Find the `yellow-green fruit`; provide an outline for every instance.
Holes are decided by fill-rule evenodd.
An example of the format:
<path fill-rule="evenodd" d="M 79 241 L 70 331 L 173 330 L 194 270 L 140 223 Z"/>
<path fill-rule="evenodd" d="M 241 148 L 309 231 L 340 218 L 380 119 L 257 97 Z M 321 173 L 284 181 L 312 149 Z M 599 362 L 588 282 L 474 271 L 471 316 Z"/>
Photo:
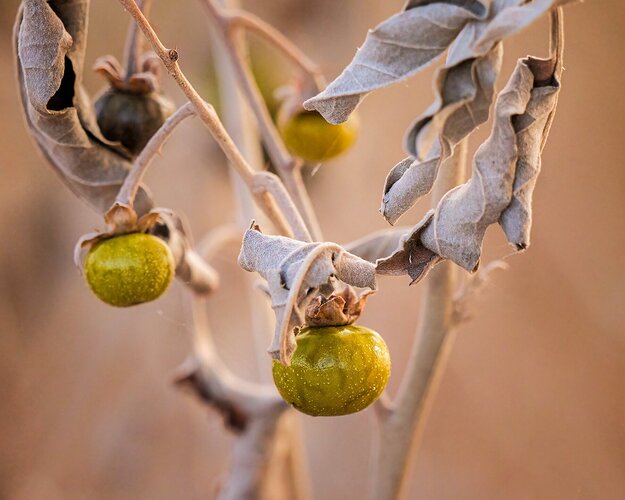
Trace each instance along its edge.
<path fill-rule="evenodd" d="M 347 151 L 353 144 L 357 138 L 359 126 L 357 117 L 353 115 L 344 123 L 336 125 L 330 124 L 316 111 L 299 113 L 279 125 L 280 132 L 286 146 L 292 154 L 308 162 L 319 162 L 333 158 Z"/>
<path fill-rule="evenodd" d="M 275 359 L 273 363 L 273 376 L 275 385 L 283 398 L 301 412 L 314 416 L 336 416 L 354 413 L 362 410 L 374 402 L 382 394 L 390 375 L 391 365 L 389 351 L 382 337 L 374 331 L 364 327 L 351 325 L 335 327 L 306 327 L 296 336 L 297 347 L 290 366 L 284 366 Z"/>
<path fill-rule="evenodd" d="M 126 307 L 154 300 L 164 292 L 170 283 L 175 273 L 174 259 L 170 249 L 162 240 L 152 235 L 140 233 L 132 233 L 103 240 L 93 246 L 86 257 L 84 268 L 87 282 L 95 295 L 108 304 L 120 307 Z"/>

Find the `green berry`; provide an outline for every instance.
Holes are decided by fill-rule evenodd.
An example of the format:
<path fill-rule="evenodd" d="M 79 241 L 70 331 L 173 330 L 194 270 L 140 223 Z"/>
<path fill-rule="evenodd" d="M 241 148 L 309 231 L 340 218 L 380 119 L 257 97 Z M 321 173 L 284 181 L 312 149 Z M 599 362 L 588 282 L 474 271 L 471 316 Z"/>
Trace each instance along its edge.
<path fill-rule="evenodd" d="M 331 159 L 347 151 L 354 143 L 358 134 L 358 120 L 354 114 L 345 123 L 334 125 L 329 123 L 316 111 L 298 113 L 280 124 L 279 130 L 287 148 L 293 155 L 311 163 L 315 163 Z"/>
<path fill-rule="evenodd" d="M 100 241 L 91 248 L 86 258 L 84 268 L 87 282 L 93 293 L 105 303 L 119 307 L 126 307 L 155 300 L 166 290 L 175 273 L 174 259 L 170 249 L 162 240 L 152 235 L 141 233 L 131 233 Z"/>
<path fill-rule="evenodd" d="M 301 412 L 314 416 L 334 416 L 350 414 L 360 411 L 372 404 L 382 393 L 390 375 L 391 365 L 389 351 L 382 337 L 374 331 L 364 327 L 351 325 L 335 327 L 305 327 L 296 337 L 297 347 L 290 366 L 284 366 L 275 359 L 273 363 L 273 376 L 275 385 L 283 398 Z"/>

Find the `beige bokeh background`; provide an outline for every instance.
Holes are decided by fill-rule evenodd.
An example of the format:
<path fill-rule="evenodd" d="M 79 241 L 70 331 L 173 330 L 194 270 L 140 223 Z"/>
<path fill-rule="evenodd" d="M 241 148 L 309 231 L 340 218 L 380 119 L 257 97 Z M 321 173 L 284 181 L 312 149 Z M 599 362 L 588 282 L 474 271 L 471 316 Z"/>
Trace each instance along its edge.
<path fill-rule="evenodd" d="M 489 230 L 483 262 L 504 256 L 511 269 L 497 273 L 472 306 L 473 319 L 461 328 L 410 474 L 408 498 L 440 500 L 473 499 L 625 499 L 625 169 L 623 163 L 625 4 L 619 0 L 591 1 L 566 8 L 567 40 L 564 85 L 535 197 L 535 219 L 531 249 L 514 257 L 497 228 Z M 72 264 L 71 250 L 78 236 L 99 226 L 101 222 L 67 191 L 36 151 L 23 126 L 13 75 L 10 33 L 17 0 L 0 1 L 0 235 L 0 498 L 14 500 L 98 499 L 211 499 L 227 466 L 232 437 L 225 432 L 217 415 L 170 387 L 171 373 L 189 352 L 191 331 L 185 292 L 177 282 L 163 300 L 129 310 L 107 308 L 91 296 Z M 328 240 L 344 242 L 385 226 L 377 211 L 384 174 L 402 156 L 401 139 L 406 126 L 432 101 L 431 69 L 408 81 L 370 96 L 359 109 L 363 126 L 361 140 L 350 154 L 323 167 L 309 183 Z M 197 236 L 234 217 L 224 161 L 199 122 L 184 124 L 151 170 L 148 180 L 160 204 L 186 214 Z M 401 1 L 248 1 L 248 7 L 286 32 L 334 77 L 350 59 L 369 28 L 401 7 Z M 315 499 L 363 498 L 367 485 L 367 459 L 374 424 L 371 410 L 353 416 L 327 419 L 302 416 Z M 259 367 L 250 322 L 234 308 L 244 298 L 245 273 L 235 266 L 236 247 L 230 248 L 216 263 L 225 278 L 221 292 L 211 300 L 210 313 L 222 355 L 236 373 L 249 379 L 267 377 L 268 362 Z M 384 279 L 361 321 L 383 333 L 390 347 L 395 368 L 388 388 L 393 394 L 400 380 L 418 320 L 421 286 L 407 287 L 408 279 Z M 182 67 L 203 92 L 208 92 L 210 79 L 208 30 L 198 2 L 155 2 L 155 25 L 166 44 L 179 48 Z M 88 64 L 104 52 L 120 54 L 127 20 L 117 3 L 93 1 Z M 541 22 L 506 43 L 507 58 L 499 88 L 519 55 L 546 55 L 546 22 Z M 429 201 L 423 200 L 401 220 L 411 225 L 420 219 Z M 85 80 L 94 94 L 103 83 L 90 73 Z M 483 126 L 472 142 L 473 148 L 486 136 L 489 126 Z M 180 103 L 180 93 L 166 80 L 166 86 Z"/>

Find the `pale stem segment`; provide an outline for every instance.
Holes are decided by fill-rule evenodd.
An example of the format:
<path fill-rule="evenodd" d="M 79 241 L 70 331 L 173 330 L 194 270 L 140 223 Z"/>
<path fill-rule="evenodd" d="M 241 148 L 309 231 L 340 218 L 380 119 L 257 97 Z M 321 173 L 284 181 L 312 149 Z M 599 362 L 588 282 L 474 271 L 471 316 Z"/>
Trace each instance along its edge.
<path fill-rule="evenodd" d="M 206 126 L 224 153 L 229 162 L 251 191 L 255 173 L 240 152 L 223 126 L 213 107 L 202 99 L 181 70 L 177 62 L 179 56 L 177 50 L 166 48 L 160 40 L 152 27 L 139 8 L 134 0 L 118 0 L 134 19 L 173 78 L 194 107 L 198 116 Z M 280 233 L 291 237 L 293 233 L 288 221 L 293 221 L 300 217 L 299 214 L 283 214 L 278 207 L 274 198 L 267 191 L 255 196 L 257 202 Z"/>
<path fill-rule="evenodd" d="M 294 411 L 286 411 L 281 418 L 274 436 L 272 448 L 266 456 L 267 465 L 257 490 L 261 498 L 303 500 L 309 500 L 309 481 L 302 437 Z M 263 170 L 263 156 L 257 127 L 246 102 L 236 84 L 236 76 L 219 34 L 212 31 L 211 36 L 220 94 L 222 98 L 223 122 L 239 149 L 251 166 L 258 170 Z M 272 380 L 266 349 L 275 320 L 269 301 L 260 296 L 255 275 L 245 273 L 245 293 L 248 303 L 255 349 L 257 356 L 260 381 L 271 384 Z M 242 231 L 248 228 L 251 220 L 258 220 L 262 216 L 255 207 L 247 189 L 236 175 L 231 175 L 232 188 L 237 202 L 237 240 L 240 245 Z M 284 213 L 298 213 L 291 207 L 282 208 L 284 203 L 292 203 L 279 178 L 267 172 L 259 172 L 255 178 L 255 183 L 269 185 L 274 184 L 273 195 Z M 304 239 L 311 238 L 301 218 L 293 227 L 295 236 Z M 241 50 L 246 51 L 242 32 L 233 40 Z M 228 7 L 238 6 L 238 0 L 221 0 Z M 220 235 L 227 236 L 227 230 L 222 230 L 209 240 L 214 242 Z M 211 249 L 206 248 L 205 253 L 210 255 Z M 262 192 L 263 186 L 258 187 Z"/>
<path fill-rule="evenodd" d="M 376 500 L 394 500 L 399 498 L 407 476 L 411 451 L 419 440 L 453 342 L 454 320 L 454 294 L 457 287 L 458 269 L 452 262 L 444 261 L 431 270 L 427 278 L 421 307 L 422 315 L 418 333 L 410 354 L 407 369 L 394 402 L 380 407 L 378 412 L 379 426 L 373 464 L 373 486 L 369 497 Z M 449 190 L 463 182 L 465 170 L 467 145 L 465 139 L 457 145 L 453 156 L 442 165 L 432 195 L 432 206 L 436 207 L 437 203 Z"/>
<path fill-rule="evenodd" d="M 236 42 L 239 30 L 251 27 L 257 33 L 261 33 L 286 55 L 289 59 L 298 61 L 298 66 L 309 78 L 315 89 L 322 83 L 319 71 L 308 59 L 283 36 L 263 22 L 253 16 L 236 11 L 232 16 L 212 0 L 203 0 L 213 24 L 221 36 L 224 47 L 231 61 L 234 71 L 243 93 L 257 121 L 260 133 L 269 156 L 306 223 L 308 229 L 315 241 L 321 240 L 321 230 L 301 174 L 302 163 L 291 156 L 287 150 L 274 124 L 247 60 Z"/>

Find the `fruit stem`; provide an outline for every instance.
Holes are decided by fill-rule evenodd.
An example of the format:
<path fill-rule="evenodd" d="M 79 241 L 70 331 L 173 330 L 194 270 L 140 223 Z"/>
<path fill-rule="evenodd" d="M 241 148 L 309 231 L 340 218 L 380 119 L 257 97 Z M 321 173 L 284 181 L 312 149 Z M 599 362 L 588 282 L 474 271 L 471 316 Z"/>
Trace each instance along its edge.
<path fill-rule="evenodd" d="M 370 497 L 377 500 L 394 500 L 399 498 L 407 476 L 411 451 L 416 447 L 422 432 L 454 339 L 454 294 L 457 286 L 458 267 L 448 261 L 444 261 L 432 270 L 426 280 L 421 309 L 422 313 L 420 326 L 410 354 L 407 370 L 401 382 L 397 397 L 392 403 L 386 402 L 385 406 L 377 412 L 379 427 L 373 462 L 373 485 Z M 453 156 L 441 165 L 432 196 L 432 206 L 436 207 L 437 203 L 449 190 L 463 182 L 465 170 L 467 144 L 465 139 L 456 146 Z"/>

